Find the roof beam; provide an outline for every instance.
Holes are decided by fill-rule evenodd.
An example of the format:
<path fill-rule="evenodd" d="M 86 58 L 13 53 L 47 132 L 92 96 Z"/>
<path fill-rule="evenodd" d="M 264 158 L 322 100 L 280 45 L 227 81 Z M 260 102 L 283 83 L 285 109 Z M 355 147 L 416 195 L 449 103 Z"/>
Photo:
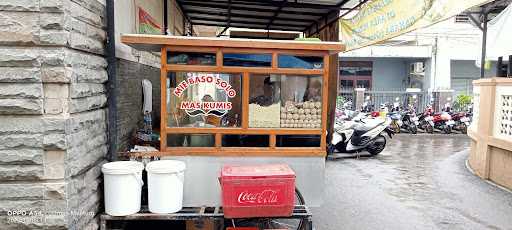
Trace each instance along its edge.
<path fill-rule="evenodd" d="M 265 29 L 266 25 L 257 24 L 249 23 L 240 23 L 240 25 L 235 25 L 238 23 L 232 22 L 232 27 L 247 28 L 261 29 Z M 220 22 L 202 21 L 195 21 L 194 24 L 195 25 L 213 26 L 224 27 L 228 25 L 225 23 Z M 304 27 L 283 26 L 278 26 L 274 25 L 271 29 L 287 31 L 301 31 Z"/>
<path fill-rule="evenodd" d="M 198 9 L 191 9 L 187 10 L 188 15 L 189 14 L 204 14 L 220 16 L 228 17 L 228 13 L 226 12 L 202 11 L 204 10 Z M 276 20 L 288 20 L 307 23 L 313 23 L 317 20 L 312 19 L 284 17 L 280 16 L 282 17 L 276 17 L 275 21 Z M 270 16 L 251 15 L 250 18 L 254 19 L 258 19 L 269 20 Z M 239 14 L 237 13 L 231 12 L 231 17 L 241 17 L 245 18 L 248 16 L 244 14 Z"/>
<path fill-rule="evenodd" d="M 181 3 L 184 8 L 191 7 L 201 7 L 210 8 L 223 11 L 226 10 L 227 5 L 215 4 L 214 4 L 207 2 L 192 2 L 180 0 L 181 1 L 176 1 Z M 232 6 L 232 10 L 237 10 L 255 12 L 264 12 L 271 13 L 275 11 L 274 9 L 258 8 L 244 7 L 236 6 Z M 282 13 L 293 14 L 298 14 L 315 16 L 319 17 L 325 15 L 325 13 L 306 12 L 302 11 L 285 10 L 281 10 Z"/>
<path fill-rule="evenodd" d="M 340 8 L 335 5 L 319 4 L 308 3 L 286 2 L 284 6 L 284 7 L 293 8 L 309 8 L 314 9 L 331 10 L 338 9 Z M 243 0 L 233 0 L 232 3 L 247 6 L 270 6 L 277 7 L 281 4 L 280 3 L 272 0 L 261 0 L 257 1 Z M 208 2 L 213 3 L 226 4 L 226 0 L 208 0 Z M 186 3 L 187 2 L 203 2 L 205 1 L 193 0 L 178 0 Z"/>
<path fill-rule="evenodd" d="M 282 0 L 280 4 L 276 10 L 275 9 L 274 14 L 269 21 L 266 27 L 267 31 L 268 30 L 274 21 L 275 19 L 279 14 L 287 1 L 288 0 Z"/>
<path fill-rule="evenodd" d="M 369 0 L 360 0 L 360 2 L 355 6 L 346 12 L 327 23 L 318 29 L 317 29 L 315 33 L 309 35 L 314 35 L 320 33 L 325 27 L 329 26 L 333 23 L 338 21 L 345 16 L 354 10 L 358 8 L 367 2 Z M 349 1 L 350 0 L 343 0 L 343 1 L 338 4 L 341 4 L 342 5 Z M 306 31 L 313 26 L 312 24 Z M 335 13 L 335 11 L 332 11 L 332 13 Z M 329 12 L 329 14 L 327 16 L 331 14 Z"/>
<path fill-rule="evenodd" d="M 232 19 L 228 25 L 227 21 L 224 19 L 213 18 L 209 18 L 197 17 L 192 16 L 190 17 L 193 22 L 198 21 L 205 21 L 218 22 L 226 24 L 228 27 L 231 23 L 246 24 L 263 25 L 268 26 L 268 23 L 266 22 L 254 21 L 250 21 L 250 18 L 247 18 L 247 21 L 243 20 L 234 20 Z M 300 25 L 284 23 L 274 23 L 269 27 L 276 26 L 284 26 L 289 27 L 304 28 L 307 26 L 305 25 Z"/>
<path fill-rule="evenodd" d="M 227 26 L 216 36 L 219 37 L 225 33 L 230 26 L 231 18 L 231 0 L 228 0 L 228 13 Z"/>

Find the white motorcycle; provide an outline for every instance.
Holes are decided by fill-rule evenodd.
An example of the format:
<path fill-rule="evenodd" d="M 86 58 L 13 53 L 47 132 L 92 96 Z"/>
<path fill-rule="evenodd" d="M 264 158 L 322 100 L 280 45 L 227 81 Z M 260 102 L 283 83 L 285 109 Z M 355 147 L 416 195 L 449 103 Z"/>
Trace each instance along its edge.
<path fill-rule="evenodd" d="M 394 133 L 389 127 L 391 120 L 390 118 L 369 118 L 365 115 L 359 114 L 350 121 L 337 121 L 334 127 L 335 132 L 333 134 L 331 144 L 339 153 L 355 153 L 367 150 L 372 155 L 376 155 L 382 152 L 386 145 L 386 139 L 383 134 L 386 132 L 390 139 Z"/>

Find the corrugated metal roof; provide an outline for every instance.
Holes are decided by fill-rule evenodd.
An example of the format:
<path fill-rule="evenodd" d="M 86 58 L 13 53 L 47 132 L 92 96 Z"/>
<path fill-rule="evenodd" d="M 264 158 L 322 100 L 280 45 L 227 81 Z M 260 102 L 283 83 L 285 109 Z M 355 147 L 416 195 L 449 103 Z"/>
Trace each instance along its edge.
<path fill-rule="evenodd" d="M 224 27 L 233 27 L 272 30 L 295 31 L 305 31 L 319 21 L 326 20 L 328 14 L 339 14 L 340 9 L 346 4 L 352 5 L 352 2 L 359 2 L 356 0 L 265 0 L 210 0 L 205 1 L 201 0 L 177 0 L 178 4 L 192 25 L 200 25 Z"/>

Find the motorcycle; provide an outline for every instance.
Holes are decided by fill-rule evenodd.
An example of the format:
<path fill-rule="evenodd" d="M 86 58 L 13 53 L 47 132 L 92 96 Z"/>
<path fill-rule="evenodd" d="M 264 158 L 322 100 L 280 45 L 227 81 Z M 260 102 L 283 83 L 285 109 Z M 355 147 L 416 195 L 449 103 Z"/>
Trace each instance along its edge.
<path fill-rule="evenodd" d="M 365 150 L 369 152 L 372 156 L 377 155 L 383 151 L 386 145 L 386 139 L 383 134 L 386 132 L 390 139 L 394 133 L 389 127 L 392 119 L 386 118 L 367 118 L 367 114 L 359 114 L 351 120 L 345 121 L 337 121 L 335 125 L 331 144 L 339 153 L 357 153 Z"/>
<path fill-rule="evenodd" d="M 368 95 L 365 99 L 365 100 L 361 109 L 361 112 L 368 113 L 372 112 L 373 111 L 375 107 L 374 105 L 370 103 L 371 101 L 370 102 L 370 98 Z"/>
<path fill-rule="evenodd" d="M 400 107 L 399 98 L 397 97 L 394 102 L 392 107 L 390 111 L 392 111 L 391 112 L 387 114 L 391 119 L 391 123 L 390 126 L 396 134 L 400 132 L 400 128 L 402 125 L 402 117 L 400 113 Z"/>
<path fill-rule="evenodd" d="M 390 112 L 392 113 L 388 113 L 389 119 L 390 117 L 391 121 L 390 126 L 392 130 L 393 128 L 394 133 L 400 133 L 400 126 L 401 128 L 403 124 L 402 119 L 402 114 L 401 116 L 400 112 Z"/>
<path fill-rule="evenodd" d="M 434 128 L 441 130 L 446 134 L 450 134 L 452 131 L 453 127 L 455 124 L 455 123 L 452 119 L 451 115 L 447 112 L 441 112 L 443 113 L 438 113 L 434 115 L 433 120 L 434 124 Z"/>
<path fill-rule="evenodd" d="M 415 134 L 417 133 L 417 128 L 419 125 L 419 118 L 417 117 L 415 112 L 413 108 L 408 108 L 410 109 L 406 112 L 402 114 L 402 125 L 401 127 L 409 131 L 410 133 Z"/>
<path fill-rule="evenodd" d="M 467 117 L 465 112 L 461 112 L 457 113 L 453 113 L 452 116 L 453 121 L 455 122 L 454 129 L 459 131 L 464 134 L 467 134 L 467 129 L 470 124 L 470 119 L 468 116 Z"/>
<path fill-rule="evenodd" d="M 419 117 L 419 127 L 426 132 L 432 134 L 434 131 L 434 119 L 432 115 L 433 111 L 432 107 L 429 104 L 425 110 L 423 114 Z"/>

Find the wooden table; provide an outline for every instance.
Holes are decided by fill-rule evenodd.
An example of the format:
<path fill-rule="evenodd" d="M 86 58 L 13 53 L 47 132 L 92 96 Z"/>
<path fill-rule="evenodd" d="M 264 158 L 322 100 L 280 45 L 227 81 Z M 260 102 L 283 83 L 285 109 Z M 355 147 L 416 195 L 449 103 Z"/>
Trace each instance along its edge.
<path fill-rule="evenodd" d="M 149 213 L 147 207 L 143 207 L 141 212 L 126 216 L 112 216 L 104 213 L 100 215 L 100 229 L 105 230 L 109 229 L 107 223 L 114 221 L 131 221 L 154 220 L 177 221 L 207 219 L 214 220 L 216 226 L 223 230 L 224 221 L 231 221 L 231 219 L 225 219 L 223 214 L 222 207 L 184 207 L 180 212 L 168 214 L 161 214 Z M 304 224 L 303 225 L 303 230 L 312 230 L 312 215 L 308 207 L 303 205 L 296 205 L 291 216 L 287 217 L 279 217 L 279 219 L 302 219 Z"/>

